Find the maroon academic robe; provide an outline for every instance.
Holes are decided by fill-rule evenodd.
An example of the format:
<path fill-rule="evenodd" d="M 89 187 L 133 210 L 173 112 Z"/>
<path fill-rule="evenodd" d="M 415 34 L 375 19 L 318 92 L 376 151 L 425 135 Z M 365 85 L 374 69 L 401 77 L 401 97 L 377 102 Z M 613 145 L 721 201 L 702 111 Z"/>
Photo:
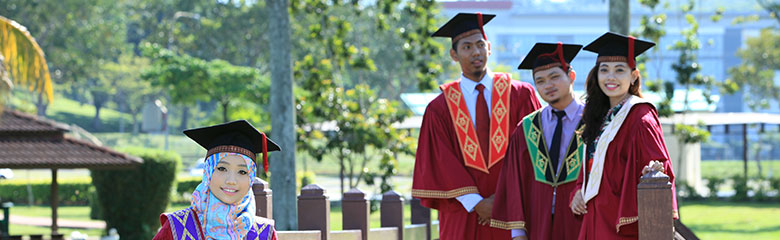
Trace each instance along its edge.
<path fill-rule="evenodd" d="M 664 164 L 665 174 L 669 175 L 672 186 L 672 207 L 673 215 L 677 218 L 677 208 L 673 169 L 663 137 L 662 131 L 656 110 L 650 103 L 638 103 L 633 106 L 614 139 L 608 146 L 604 164 L 604 170 L 598 194 L 586 204 L 587 212 L 584 216 L 579 239 L 595 239 L 599 240 L 622 239 L 638 239 L 638 229 L 637 186 L 640 180 L 642 170 L 650 161 L 657 160 Z M 582 189 L 584 174 L 580 174 L 577 183 L 577 189 Z M 569 198 L 573 198 L 574 192 Z"/>
<path fill-rule="evenodd" d="M 499 174 L 503 164 L 499 162 L 488 169 L 489 173 L 474 169 L 465 165 L 456 133 L 444 95 L 440 94 L 428 105 L 424 114 L 417 148 L 412 190 L 413 197 L 421 199 L 422 206 L 439 210 L 440 237 L 442 240 L 475 239 L 510 239 L 509 231 L 488 226 L 479 225 L 476 211 L 467 212 L 463 206 L 455 197 L 470 193 L 478 193 L 484 198 L 488 198 L 494 194 Z M 540 104 L 531 85 L 527 83 L 516 81 L 511 81 L 509 124 L 509 132 L 513 131 L 518 122 L 526 115 L 540 108 Z"/>
<path fill-rule="evenodd" d="M 521 123 L 510 138 L 509 145 L 495 195 L 492 226 L 507 229 L 521 229 L 526 230 L 526 236 L 532 240 L 547 240 L 552 239 L 559 240 L 576 239 L 579 233 L 581 222 L 579 218 L 575 216 L 569 207 L 571 192 L 576 191 L 576 182 L 571 180 L 567 182 L 546 178 L 547 183 L 540 182 L 535 176 L 534 163 L 531 159 L 525 135 L 527 131 Z M 568 154 L 562 161 L 561 174 L 579 174 L 583 151 L 577 152 L 577 136 L 573 135 L 571 142 L 562 146 L 569 150 Z M 553 198 L 555 198 L 555 207 L 553 216 Z M 562 175 L 559 179 L 564 180 L 567 175 Z M 547 151 L 541 150 L 539 154 L 546 154 Z M 545 162 L 549 167 L 552 163 Z M 569 178 L 575 179 L 576 175 Z M 542 134 L 541 139 L 545 139 Z"/>

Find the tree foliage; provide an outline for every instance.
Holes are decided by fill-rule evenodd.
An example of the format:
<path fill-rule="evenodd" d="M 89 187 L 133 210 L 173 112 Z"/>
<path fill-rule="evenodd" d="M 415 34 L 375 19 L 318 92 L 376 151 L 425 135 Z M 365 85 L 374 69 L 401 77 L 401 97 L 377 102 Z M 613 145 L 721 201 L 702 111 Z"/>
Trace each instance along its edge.
<path fill-rule="evenodd" d="M 229 109 L 232 103 L 250 94 L 252 90 L 268 89 L 268 81 L 257 83 L 260 79 L 258 70 L 254 68 L 235 66 L 223 60 L 217 59 L 208 61 L 184 54 L 180 55 L 154 44 L 146 44 L 143 48 L 144 55 L 152 59 L 152 67 L 142 74 L 142 78 L 151 82 L 155 86 L 163 88 L 171 98 L 174 103 L 191 103 L 197 101 L 215 101 L 221 108 L 222 123 L 229 121 Z"/>
<path fill-rule="evenodd" d="M 780 86 L 775 81 L 775 73 L 780 67 L 780 49 L 778 49 L 777 44 L 780 40 L 780 33 L 775 29 L 768 28 L 762 30 L 759 36 L 747 39 L 745 48 L 739 49 L 737 55 L 743 60 L 740 65 L 733 67 L 728 70 L 732 83 L 747 92 L 745 99 L 751 109 L 756 110 L 769 108 L 771 102 L 780 103 Z"/>

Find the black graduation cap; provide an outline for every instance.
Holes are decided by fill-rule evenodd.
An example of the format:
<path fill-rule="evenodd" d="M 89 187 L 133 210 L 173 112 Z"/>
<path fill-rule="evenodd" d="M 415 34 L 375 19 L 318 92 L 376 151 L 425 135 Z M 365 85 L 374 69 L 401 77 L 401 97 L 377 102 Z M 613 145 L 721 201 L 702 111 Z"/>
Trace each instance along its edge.
<path fill-rule="evenodd" d="M 560 43 L 536 43 L 526 56 L 518 67 L 518 69 L 529 69 L 535 71 L 539 71 L 548 69 L 552 67 L 560 67 L 567 69 L 569 64 L 578 53 L 582 47 L 582 45 L 576 44 L 564 44 Z"/>
<path fill-rule="evenodd" d="M 207 156 L 220 152 L 230 152 L 239 153 L 248 156 L 256 161 L 256 157 L 255 153 L 263 153 L 263 165 L 266 173 L 268 169 L 267 152 L 274 151 L 279 151 L 282 149 L 263 133 L 258 130 L 245 120 L 238 120 L 230 122 L 206 127 L 185 130 L 183 133 L 204 148 L 208 150 Z"/>
<path fill-rule="evenodd" d="M 472 13 L 459 13 L 451 19 L 436 31 L 431 37 L 449 37 L 454 42 L 461 38 L 469 35 L 460 36 L 461 34 L 476 30 L 482 33 L 484 38 L 487 40 L 487 38 L 483 31 L 482 26 L 492 20 L 496 15 L 492 14 Z"/>
<path fill-rule="evenodd" d="M 585 50 L 597 53 L 599 62 L 608 61 L 626 61 L 632 69 L 636 67 L 635 61 L 635 57 L 639 55 L 654 46 L 655 43 L 643 40 L 637 39 L 631 36 L 626 36 L 611 32 L 607 32 L 586 46 L 584 49 Z"/>

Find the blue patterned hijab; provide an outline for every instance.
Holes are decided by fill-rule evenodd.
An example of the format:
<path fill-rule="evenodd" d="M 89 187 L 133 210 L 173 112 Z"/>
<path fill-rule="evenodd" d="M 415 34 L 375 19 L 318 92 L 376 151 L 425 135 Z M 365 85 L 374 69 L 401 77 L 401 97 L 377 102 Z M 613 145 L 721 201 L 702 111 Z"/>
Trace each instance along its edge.
<path fill-rule="evenodd" d="M 254 215 L 256 210 L 255 199 L 251 187 L 256 173 L 256 166 L 254 161 L 249 157 L 239 153 L 221 152 L 209 156 L 205 161 L 204 174 L 201 182 L 193 192 L 191 206 L 197 214 L 206 239 L 244 239 L 247 234 L 255 223 Z M 213 173 L 219 160 L 231 155 L 236 155 L 241 157 L 247 163 L 250 180 L 250 189 L 244 197 L 236 204 L 227 204 L 218 199 L 209 189 L 209 184 Z"/>

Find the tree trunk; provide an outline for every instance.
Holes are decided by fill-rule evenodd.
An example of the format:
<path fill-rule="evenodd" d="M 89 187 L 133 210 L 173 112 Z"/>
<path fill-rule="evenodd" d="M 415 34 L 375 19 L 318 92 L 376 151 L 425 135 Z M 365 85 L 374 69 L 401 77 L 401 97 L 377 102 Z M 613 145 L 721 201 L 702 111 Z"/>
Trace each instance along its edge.
<path fill-rule="evenodd" d="M 628 0 L 609 0 L 609 31 L 625 35 L 628 35 L 629 31 L 630 21 L 630 9 Z"/>
<path fill-rule="evenodd" d="M 94 102 L 95 111 L 95 115 L 93 119 L 93 131 L 95 130 L 99 130 L 101 126 L 100 115 L 100 111 L 102 107 L 103 103 L 96 100 Z"/>
<path fill-rule="evenodd" d="M 182 118 L 180 124 L 180 129 L 186 129 L 188 128 L 189 110 L 190 107 L 183 105 L 181 109 L 182 109 Z M 170 109 L 168 109 L 168 110 L 170 114 Z"/>
<path fill-rule="evenodd" d="M 274 171 L 271 175 L 271 187 L 274 193 L 273 213 L 276 223 L 275 227 L 279 230 L 290 230 L 297 229 L 297 205 L 295 159 L 296 141 L 293 88 L 289 12 L 288 5 L 288 0 L 267 0 L 269 22 L 268 31 L 271 45 L 270 52 L 270 64 L 271 75 L 270 100 L 272 131 L 271 135 L 284 151 L 271 155 L 272 159 L 270 168 Z"/>
<path fill-rule="evenodd" d="M 44 101 L 43 96 L 43 92 L 40 92 L 38 95 L 38 100 L 36 103 L 37 115 L 40 116 L 45 116 L 46 114 L 46 110 L 48 106 L 48 104 Z"/>
<path fill-rule="evenodd" d="M 228 112 L 229 102 L 221 102 L 220 104 L 222 107 L 222 113 L 223 121 L 224 123 L 228 122 L 229 118 L 228 117 Z"/>
<path fill-rule="evenodd" d="M 138 122 L 138 112 L 133 112 L 131 113 L 132 119 L 132 135 L 134 136 L 138 135 L 139 131 Z"/>

